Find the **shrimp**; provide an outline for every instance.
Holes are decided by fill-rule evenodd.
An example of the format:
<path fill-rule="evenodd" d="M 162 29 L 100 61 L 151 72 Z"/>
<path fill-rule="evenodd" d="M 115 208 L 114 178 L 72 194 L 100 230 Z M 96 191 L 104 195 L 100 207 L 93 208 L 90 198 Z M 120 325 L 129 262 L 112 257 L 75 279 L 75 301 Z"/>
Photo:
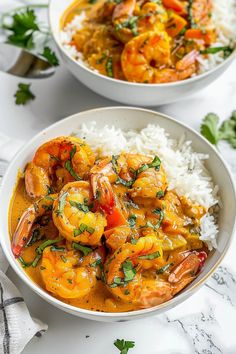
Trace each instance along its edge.
<path fill-rule="evenodd" d="M 162 253 L 161 242 L 159 241 L 154 233 L 151 233 L 146 236 L 138 239 L 136 244 L 126 243 L 116 250 L 112 256 L 106 261 L 105 266 L 105 271 L 106 281 L 108 288 L 115 296 L 119 297 L 124 300 L 132 299 L 132 295 L 127 297 L 126 290 L 131 291 L 134 285 L 138 284 L 140 281 L 140 274 L 136 273 L 135 265 L 138 269 L 142 268 L 147 269 L 160 265 L 162 258 Z M 126 279 L 126 270 L 131 272 L 131 277 L 129 274 L 129 280 Z M 122 287 L 117 285 L 122 284 Z"/>
<path fill-rule="evenodd" d="M 106 214 L 107 226 L 108 229 L 118 226 L 125 225 L 127 224 L 125 210 L 122 210 L 120 203 L 116 197 L 111 183 L 114 183 L 117 179 L 117 171 L 114 170 L 114 167 L 111 161 L 111 158 L 106 158 L 92 168 L 90 176 L 94 199 L 95 199 L 99 208 Z"/>
<path fill-rule="evenodd" d="M 88 265 L 81 266 L 79 265 L 80 257 L 78 252 L 72 250 L 68 251 L 66 250 L 62 252 L 60 251 L 52 251 L 50 247 L 47 247 L 43 252 L 41 265 L 40 270 L 41 275 L 46 288 L 49 292 L 59 297 L 68 299 L 81 298 L 87 295 L 94 287 L 96 283 L 96 272 L 95 268 Z"/>
<path fill-rule="evenodd" d="M 136 155 L 136 162 L 138 158 L 140 163 L 133 168 L 138 173 L 134 182 L 131 189 L 129 190 L 129 194 L 135 202 L 147 205 L 154 202 L 152 201 L 164 195 L 167 187 L 167 178 L 163 167 L 160 160 L 157 156 L 153 158 L 142 155 Z M 131 160 L 132 159 L 133 155 L 130 155 Z"/>
<path fill-rule="evenodd" d="M 196 50 L 191 51 L 174 65 L 171 64 L 170 40 L 169 37 L 165 31 L 149 31 L 134 38 L 126 44 L 121 56 L 121 61 L 123 72 L 127 80 L 132 82 L 147 83 L 164 83 L 187 79 L 197 71 L 196 60 L 198 53 Z"/>
<path fill-rule="evenodd" d="M 131 235 L 131 228 L 125 225 L 121 226 L 120 226 L 107 230 L 104 234 L 106 238 L 106 245 L 110 247 L 113 250 L 115 250 L 124 244 Z"/>
<path fill-rule="evenodd" d="M 72 242 L 76 242 L 92 246 L 100 244 L 100 240 L 104 232 L 104 228 L 107 224 L 106 219 L 101 212 L 94 212 L 90 211 L 89 206 L 91 204 L 92 200 L 91 190 L 89 182 L 85 181 L 77 181 L 69 183 L 63 187 L 58 197 L 55 201 L 53 208 L 53 220 L 61 235 L 69 241 Z"/>
<path fill-rule="evenodd" d="M 135 36 L 144 32 L 157 29 L 164 30 L 164 24 L 168 18 L 167 13 L 162 5 L 154 3 L 150 1 L 146 2 L 139 8 L 135 1 L 131 0 L 126 0 L 117 5 L 116 6 L 113 13 L 112 20 L 114 28 L 114 35 L 117 39 L 123 43 L 126 43 Z"/>
<path fill-rule="evenodd" d="M 135 263 L 128 263 L 129 267 L 134 273 L 134 277 L 129 281 L 125 281 L 126 274 L 127 262 L 124 262 L 125 256 L 122 258 L 123 264 L 115 267 L 116 269 L 115 274 L 117 274 L 112 284 L 108 285 L 108 289 L 117 297 L 125 302 L 129 302 L 131 301 L 141 308 L 146 308 L 158 305 L 169 300 L 195 279 L 196 275 L 200 270 L 207 256 L 204 252 L 185 252 L 180 259 L 179 263 L 171 269 L 167 279 L 163 279 L 161 276 L 149 277 L 139 271 L 135 272 L 133 267 Z M 124 272 L 122 279 L 122 270 L 117 271 L 119 266 Z M 110 260 L 110 264 L 112 264 L 115 253 Z M 112 277 L 115 275 L 112 272 Z M 127 251 L 126 256 L 129 255 Z M 126 268 L 123 267 L 126 264 Z"/>
<path fill-rule="evenodd" d="M 36 220 L 46 214 L 51 213 L 53 206 L 54 201 L 58 195 L 54 194 L 55 195 L 49 195 L 39 200 L 26 209 L 22 215 L 15 231 L 13 235 L 12 243 L 11 245 L 13 254 L 17 258 L 19 257 L 24 247 L 30 240 L 32 227 Z"/>
<path fill-rule="evenodd" d="M 35 198 L 41 197 L 47 195 L 49 190 L 53 187 L 57 190 L 60 190 L 63 185 L 71 181 L 84 178 L 94 163 L 95 157 L 90 147 L 85 143 L 79 139 L 74 137 L 58 137 L 43 144 L 36 152 L 32 162 L 28 164 L 25 173 L 25 184 L 27 193 L 30 197 Z"/>

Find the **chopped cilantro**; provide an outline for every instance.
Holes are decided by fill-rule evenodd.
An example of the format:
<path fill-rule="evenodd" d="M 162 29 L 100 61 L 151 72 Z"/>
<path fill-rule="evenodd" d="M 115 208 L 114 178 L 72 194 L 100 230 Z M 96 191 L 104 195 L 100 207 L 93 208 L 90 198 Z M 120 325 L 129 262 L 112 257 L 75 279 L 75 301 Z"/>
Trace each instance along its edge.
<path fill-rule="evenodd" d="M 64 192 L 59 198 L 59 202 L 57 212 L 56 210 L 56 215 L 58 216 L 62 215 L 65 205 L 66 202 L 66 198 L 68 194 L 68 192 Z"/>
<path fill-rule="evenodd" d="M 159 274 L 164 274 L 168 269 L 174 265 L 174 263 L 170 263 L 168 264 L 167 264 L 164 266 L 158 269 L 157 269 L 156 273 Z"/>
<path fill-rule="evenodd" d="M 80 202 L 70 201 L 69 200 L 70 205 L 78 209 L 79 210 L 83 211 L 84 213 L 88 213 L 89 211 L 89 207 L 87 205 L 79 203 Z"/>
<path fill-rule="evenodd" d="M 89 232 L 90 234 L 94 233 L 95 229 L 83 223 L 81 223 L 79 227 L 79 228 L 74 230 L 74 237 L 75 237 L 81 234 L 85 231 Z"/>
<path fill-rule="evenodd" d="M 150 254 L 137 257 L 142 260 L 152 260 L 160 257 L 160 253 L 158 250 L 157 252 Z"/>
<path fill-rule="evenodd" d="M 78 250 L 82 252 L 84 256 L 86 256 L 90 253 L 92 252 L 92 248 L 85 246 L 82 245 L 78 243 L 72 242 L 72 247 L 76 250 Z"/>

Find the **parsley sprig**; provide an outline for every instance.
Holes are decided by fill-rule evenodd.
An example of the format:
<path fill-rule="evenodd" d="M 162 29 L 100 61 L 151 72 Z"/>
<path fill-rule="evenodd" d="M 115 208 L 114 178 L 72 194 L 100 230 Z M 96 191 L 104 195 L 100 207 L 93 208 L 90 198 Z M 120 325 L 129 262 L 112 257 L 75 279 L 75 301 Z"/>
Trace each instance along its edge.
<path fill-rule="evenodd" d="M 116 342 L 115 340 L 114 344 L 119 351 L 120 349 L 120 354 L 127 354 L 129 350 L 129 349 L 134 348 L 135 344 L 135 342 L 133 341 L 126 341 L 123 339 L 116 339 Z"/>
<path fill-rule="evenodd" d="M 212 144 L 216 146 L 220 140 L 224 140 L 228 142 L 232 147 L 236 149 L 236 111 L 234 111 L 229 119 L 225 120 L 220 126 L 219 123 L 219 116 L 213 113 L 211 113 L 207 114 L 202 123 L 201 126 L 200 130 L 202 135 Z"/>
<path fill-rule="evenodd" d="M 30 101 L 35 99 L 35 96 L 30 89 L 31 84 L 19 83 L 18 85 L 18 89 L 15 94 L 14 96 L 15 98 L 15 103 L 18 105 L 25 105 Z"/>
<path fill-rule="evenodd" d="M 47 46 L 46 47 L 45 46 L 42 54 L 41 52 L 41 56 L 45 58 L 48 62 L 50 64 L 53 66 L 59 66 L 59 61 L 55 53 L 56 52 L 53 52 L 51 48 Z"/>

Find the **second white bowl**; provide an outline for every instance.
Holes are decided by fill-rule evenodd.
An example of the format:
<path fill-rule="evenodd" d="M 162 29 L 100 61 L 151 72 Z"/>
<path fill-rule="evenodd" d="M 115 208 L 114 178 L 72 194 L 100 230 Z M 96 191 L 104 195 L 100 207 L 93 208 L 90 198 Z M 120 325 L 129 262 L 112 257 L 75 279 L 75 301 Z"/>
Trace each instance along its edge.
<path fill-rule="evenodd" d="M 172 83 L 160 84 L 144 84 L 127 82 L 107 77 L 92 70 L 72 58 L 63 47 L 60 40 L 60 20 L 63 13 L 68 7 L 71 4 L 72 0 L 50 0 L 49 13 L 49 17 L 52 34 L 59 50 L 62 60 L 66 66 L 77 79 L 92 90 L 105 97 L 122 103 L 141 106 L 157 106 L 181 100 L 195 93 L 209 85 L 221 75 L 225 71 L 236 56 L 235 52 L 221 64 L 217 66 L 213 69 L 205 73 L 186 80 Z"/>

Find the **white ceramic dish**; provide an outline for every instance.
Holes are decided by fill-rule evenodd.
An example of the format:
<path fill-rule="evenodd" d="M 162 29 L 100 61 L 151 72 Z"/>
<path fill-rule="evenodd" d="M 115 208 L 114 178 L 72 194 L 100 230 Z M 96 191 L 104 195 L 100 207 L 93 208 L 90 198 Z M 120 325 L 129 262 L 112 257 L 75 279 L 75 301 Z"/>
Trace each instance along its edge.
<path fill-rule="evenodd" d="M 102 75 L 77 62 L 68 54 L 61 44 L 60 39 L 60 20 L 63 13 L 72 2 L 72 0 L 50 0 L 49 13 L 49 18 L 52 34 L 56 43 L 63 62 L 75 77 L 92 90 L 101 95 L 107 98 L 126 104 L 142 106 L 156 106 L 178 101 L 187 97 L 206 87 L 220 76 L 225 71 L 236 56 L 236 51 L 228 58 L 224 62 L 208 72 L 186 80 L 173 83 L 161 84 L 139 84 L 113 79 Z"/>
<path fill-rule="evenodd" d="M 0 226 L 1 244 L 5 254 L 11 266 L 23 281 L 34 291 L 40 296 L 50 303 L 61 309 L 74 315 L 90 319 L 102 321 L 121 321 L 139 318 L 163 312 L 173 307 L 182 302 L 195 292 L 206 280 L 219 264 L 224 256 L 230 244 L 235 225 L 236 205 L 236 199 L 235 190 L 232 177 L 228 169 L 215 149 L 203 138 L 197 133 L 191 129 L 177 121 L 162 114 L 142 109 L 121 107 L 113 107 L 109 108 L 101 108 L 76 114 L 70 117 L 60 121 L 41 132 L 25 145 L 11 163 L 4 177 L 0 193 Z M 36 284 L 31 281 L 19 264 L 14 258 L 11 249 L 8 224 L 8 211 L 10 202 L 16 181 L 19 169 L 23 170 L 27 162 L 31 160 L 36 149 L 44 142 L 60 135 L 70 135 L 82 122 L 95 120 L 100 128 L 106 124 L 114 125 L 125 130 L 132 129 L 142 129 L 149 123 L 157 123 L 161 126 L 166 129 L 170 136 L 178 139 L 184 132 L 187 139 L 192 141 L 194 150 L 209 155 L 207 166 L 214 179 L 214 183 L 220 186 L 220 195 L 223 206 L 220 212 L 219 219 L 219 224 L 218 249 L 212 252 L 207 261 L 204 269 L 194 282 L 192 283 L 177 296 L 171 300 L 165 303 L 155 307 L 143 310 L 124 313 L 105 313 L 90 311 L 74 307 L 64 303 L 54 298 Z"/>

